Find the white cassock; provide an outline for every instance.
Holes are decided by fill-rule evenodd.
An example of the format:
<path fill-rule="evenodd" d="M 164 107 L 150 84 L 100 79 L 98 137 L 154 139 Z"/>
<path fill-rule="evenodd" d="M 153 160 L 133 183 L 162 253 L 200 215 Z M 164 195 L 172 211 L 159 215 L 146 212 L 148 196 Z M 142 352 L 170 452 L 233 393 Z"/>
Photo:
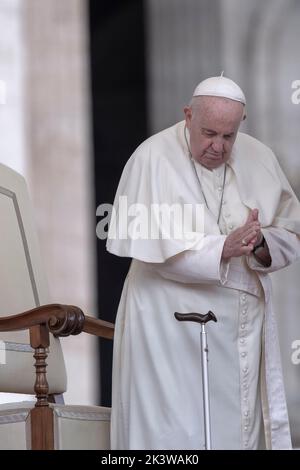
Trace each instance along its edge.
<path fill-rule="evenodd" d="M 219 322 L 207 324 L 208 343 L 212 445 L 214 449 L 254 449 L 265 447 L 275 449 L 290 449 L 291 445 L 276 326 L 272 305 L 270 280 L 268 273 L 283 268 L 299 257 L 300 205 L 270 149 L 248 135 L 239 133 L 228 162 L 220 222 L 216 222 L 221 197 L 224 165 L 212 172 L 191 161 L 184 137 L 184 121 L 146 140 L 134 153 L 124 169 L 115 200 L 118 215 L 119 196 L 128 196 L 128 206 L 133 203 L 145 204 L 148 208 L 153 203 L 203 204 L 199 178 L 210 210 L 205 208 L 204 239 L 191 226 L 186 228 L 195 235 L 187 240 L 147 239 L 108 239 L 107 248 L 113 254 L 134 258 L 124 285 L 117 316 L 114 345 L 111 438 L 112 449 L 204 449 L 203 412 L 200 351 L 200 325 L 193 323 L 182 323 L 175 320 L 173 312 L 214 312 Z M 228 264 L 220 260 L 226 235 L 246 222 L 250 208 L 258 208 L 262 231 L 268 244 L 272 260 L 271 267 L 265 268 L 256 262 L 253 256 L 232 258 Z M 115 225 L 122 232 L 122 218 Z"/>

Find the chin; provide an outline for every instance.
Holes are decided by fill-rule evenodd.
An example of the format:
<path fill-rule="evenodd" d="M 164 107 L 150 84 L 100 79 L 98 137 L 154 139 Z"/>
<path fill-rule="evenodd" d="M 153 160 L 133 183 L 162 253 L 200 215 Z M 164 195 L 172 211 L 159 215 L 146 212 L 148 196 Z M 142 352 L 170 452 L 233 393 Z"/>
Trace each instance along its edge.
<path fill-rule="evenodd" d="M 224 163 L 222 161 L 218 163 L 212 164 L 207 165 L 207 168 L 211 169 L 215 169 L 219 167 Z"/>

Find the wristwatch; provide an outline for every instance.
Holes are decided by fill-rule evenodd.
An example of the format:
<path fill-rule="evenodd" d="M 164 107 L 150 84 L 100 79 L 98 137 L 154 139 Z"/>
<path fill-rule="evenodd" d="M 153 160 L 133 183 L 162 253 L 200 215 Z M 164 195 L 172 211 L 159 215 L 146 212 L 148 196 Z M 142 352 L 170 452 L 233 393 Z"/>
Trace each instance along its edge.
<path fill-rule="evenodd" d="M 265 239 L 263 236 L 262 239 L 260 243 L 253 248 L 252 253 L 255 254 L 256 254 L 259 249 L 262 248 L 264 249 L 265 245 Z"/>

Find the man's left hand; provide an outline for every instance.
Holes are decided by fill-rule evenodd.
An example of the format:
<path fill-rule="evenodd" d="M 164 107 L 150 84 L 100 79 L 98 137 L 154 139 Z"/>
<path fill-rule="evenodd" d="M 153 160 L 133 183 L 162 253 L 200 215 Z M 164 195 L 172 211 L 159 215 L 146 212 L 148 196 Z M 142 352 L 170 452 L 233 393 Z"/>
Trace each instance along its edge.
<path fill-rule="evenodd" d="M 264 246 L 265 247 L 259 248 L 258 248 L 256 253 L 253 253 L 253 255 L 257 261 L 261 264 L 266 267 L 268 267 L 271 265 L 272 261 L 267 243 L 265 241 Z M 254 248 L 262 243 L 264 236 L 263 238 L 263 234 L 260 229 L 256 235 L 249 243 L 253 244 Z M 247 220 L 247 222 L 257 221 L 258 223 L 258 216 L 259 212 L 257 208 L 256 208 L 252 210 L 251 210 Z"/>
<path fill-rule="evenodd" d="M 257 208 L 250 210 L 248 217 L 247 222 L 252 222 L 257 221 L 258 223 L 258 216 L 259 212 Z M 256 235 L 248 244 L 250 244 L 250 243 L 254 245 L 254 247 L 262 242 L 263 236 L 262 232 L 260 231 L 258 231 Z"/>

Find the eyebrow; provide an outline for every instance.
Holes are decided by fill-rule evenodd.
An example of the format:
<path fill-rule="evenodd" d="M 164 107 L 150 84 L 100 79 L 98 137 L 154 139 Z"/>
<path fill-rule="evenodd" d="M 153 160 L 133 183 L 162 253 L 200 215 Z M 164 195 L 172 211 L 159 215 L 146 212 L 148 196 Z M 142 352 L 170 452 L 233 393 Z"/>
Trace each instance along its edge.
<path fill-rule="evenodd" d="M 207 132 L 215 133 L 217 132 L 213 130 L 208 128 L 201 128 L 201 130 L 203 130 Z"/>
<path fill-rule="evenodd" d="M 207 128 L 201 128 L 202 131 L 205 131 L 211 133 L 216 134 L 218 133 L 214 130 Z M 223 134 L 226 136 L 233 136 L 234 134 L 234 132 L 230 132 L 232 133 Z"/>

